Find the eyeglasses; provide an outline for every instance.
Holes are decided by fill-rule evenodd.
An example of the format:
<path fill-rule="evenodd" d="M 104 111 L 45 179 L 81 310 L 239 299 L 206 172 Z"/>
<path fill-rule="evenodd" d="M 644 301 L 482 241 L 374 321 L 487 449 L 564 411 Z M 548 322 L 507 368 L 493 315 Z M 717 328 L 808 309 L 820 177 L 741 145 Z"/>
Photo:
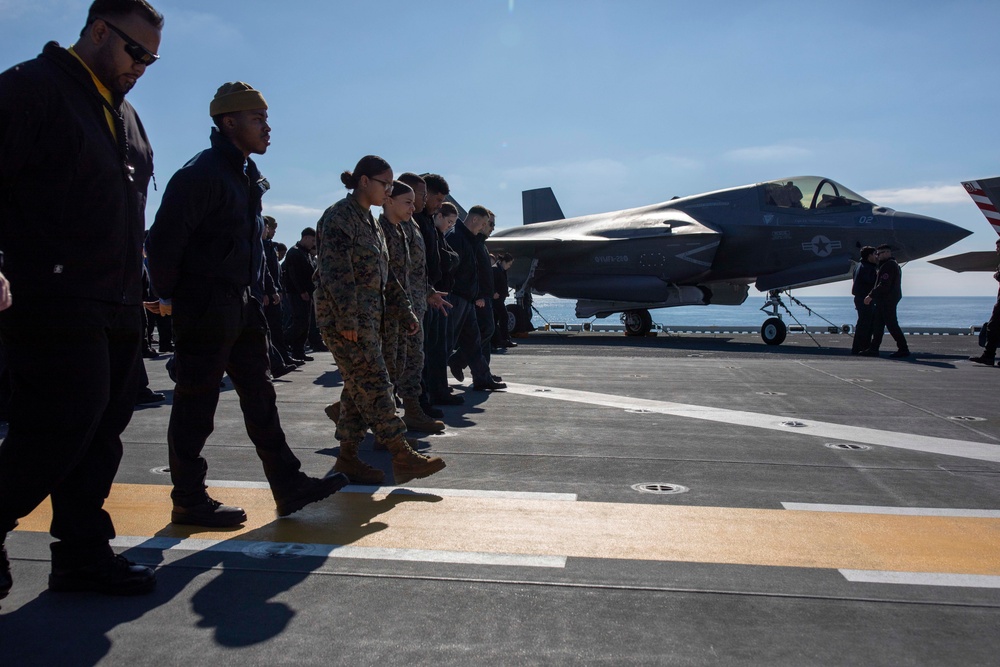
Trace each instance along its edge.
<path fill-rule="evenodd" d="M 393 184 L 392 182 L 387 182 L 381 179 L 374 177 L 369 177 L 369 179 L 377 182 L 381 183 L 386 191 L 391 191 Z"/>
<path fill-rule="evenodd" d="M 154 63 L 158 60 L 159 56 L 153 53 L 134 40 L 124 32 L 109 22 L 104 19 L 104 23 L 122 39 L 125 43 L 124 50 L 136 63 L 148 66 Z"/>

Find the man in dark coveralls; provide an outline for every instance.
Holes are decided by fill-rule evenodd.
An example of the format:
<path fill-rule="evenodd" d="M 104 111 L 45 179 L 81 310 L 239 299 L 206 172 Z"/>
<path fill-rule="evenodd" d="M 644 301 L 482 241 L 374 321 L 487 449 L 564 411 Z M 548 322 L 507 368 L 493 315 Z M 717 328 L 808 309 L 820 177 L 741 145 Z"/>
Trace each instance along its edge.
<path fill-rule="evenodd" d="M 975 362 L 991 366 L 995 363 L 998 344 L 1000 344 L 1000 288 L 998 288 L 998 297 L 986 327 L 987 331 L 984 352 L 978 356 L 970 356 L 969 360 Z M 993 276 L 996 281 L 1000 282 L 1000 265 Z M 999 258 L 1000 256 L 1000 238 L 996 243 L 996 250 Z"/>
<path fill-rule="evenodd" d="M 205 485 L 208 464 L 200 454 L 212 430 L 222 377 L 227 372 L 239 396 L 246 428 L 261 460 L 281 517 L 334 493 L 349 482 L 344 475 L 334 473 L 320 480 L 306 476 L 288 445 L 279 422 L 275 392 L 269 372 L 266 323 L 260 303 L 249 293 L 264 271 L 262 197 L 269 185 L 249 155 L 265 153 L 270 142 L 266 103 L 261 93 L 243 82 L 223 84 L 209 106 L 214 123 L 210 148 L 196 155 L 170 179 L 149 235 L 147 249 L 151 279 L 161 299 L 171 299 L 174 321 L 177 384 L 168 429 L 169 460 L 172 481 L 173 523 L 229 527 L 247 521 L 242 508 L 220 504 L 209 496 Z"/>
<path fill-rule="evenodd" d="M 860 260 L 854 272 L 852 291 L 854 302 L 858 315 L 852 344 L 851 355 L 858 355 L 870 346 L 875 309 L 874 305 L 865 303 L 865 299 L 874 287 L 877 278 L 876 249 L 870 246 L 864 246 L 860 252 Z"/>
<path fill-rule="evenodd" d="M 8 358 L 13 388 L 9 434 L 0 447 L 0 544 L 17 523 L 50 495 L 53 506 L 50 590 L 132 594 L 151 592 L 155 584 L 154 572 L 114 554 L 108 542 L 116 535 L 110 516 L 103 509 L 123 454 L 120 435 L 129 423 L 137 393 L 142 343 L 142 245 L 147 187 L 152 173 L 152 149 L 135 109 L 123 99 L 158 56 L 163 17 L 144 0 L 98 0 L 92 4 L 79 40 L 68 50 L 50 41 L 39 57 L 0 73 L 0 247 L 5 257 L 5 273 L 19 299 L 0 315 L 0 333 Z M 0 599 L 6 595 L 12 584 L 6 551 L 0 545 Z M 73 345 L 65 344 L 67 321 L 73 323 Z"/>
<path fill-rule="evenodd" d="M 293 359 L 312 361 L 313 357 L 305 355 L 305 345 L 309 337 L 309 332 L 313 309 L 313 275 L 316 269 L 312 254 L 316 246 L 316 230 L 308 226 L 301 233 L 299 242 L 289 248 L 282 265 L 283 274 L 286 278 L 283 286 L 287 293 L 291 315 L 291 322 L 286 333 L 286 339 Z"/>
<path fill-rule="evenodd" d="M 896 312 L 898 303 L 901 299 L 901 269 L 893 257 L 890 246 L 883 244 L 877 248 L 878 269 L 875 286 L 864 300 L 864 305 L 875 304 L 875 315 L 873 320 L 872 339 L 870 346 L 859 354 L 863 356 L 878 356 L 885 329 L 887 329 L 897 345 L 897 350 L 888 356 L 895 358 L 910 357 L 906 340 L 899 326 Z"/>

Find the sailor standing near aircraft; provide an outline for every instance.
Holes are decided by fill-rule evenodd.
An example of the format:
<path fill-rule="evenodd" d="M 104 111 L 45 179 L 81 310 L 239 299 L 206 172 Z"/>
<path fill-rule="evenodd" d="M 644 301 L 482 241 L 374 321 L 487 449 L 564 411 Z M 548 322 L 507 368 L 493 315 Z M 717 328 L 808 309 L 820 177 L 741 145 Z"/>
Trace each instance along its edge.
<path fill-rule="evenodd" d="M 871 343 L 875 306 L 865 303 L 865 298 L 871 291 L 875 285 L 878 274 L 876 263 L 876 249 L 871 246 L 864 246 L 860 252 L 860 261 L 855 270 L 852 289 L 852 293 L 858 316 L 851 351 L 851 355 L 858 355 L 869 347 Z"/>
<path fill-rule="evenodd" d="M 879 349 L 886 327 L 897 344 L 898 350 L 889 355 L 892 358 L 901 358 L 910 356 L 907 343 L 898 323 L 896 309 L 901 297 L 901 269 L 892 255 L 892 251 L 889 245 L 883 244 L 877 248 L 878 272 L 876 284 L 863 302 L 867 305 L 874 302 L 876 308 L 873 324 L 873 333 L 872 342 L 868 349 L 861 352 L 861 356 L 879 356 Z"/>
<path fill-rule="evenodd" d="M 998 296 L 997 301 L 992 311 L 991 316 L 986 326 L 987 330 L 986 341 L 985 347 L 982 355 L 969 357 L 970 361 L 987 365 L 993 365 L 996 360 L 996 353 L 998 345 L 1000 342 L 1000 287 L 998 287 Z M 994 279 L 1000 282 L 1000 265 L 993 275 Z M 1000 238 L 996 242 L 996 249 L 998 257 L 1000 257 Z"/>

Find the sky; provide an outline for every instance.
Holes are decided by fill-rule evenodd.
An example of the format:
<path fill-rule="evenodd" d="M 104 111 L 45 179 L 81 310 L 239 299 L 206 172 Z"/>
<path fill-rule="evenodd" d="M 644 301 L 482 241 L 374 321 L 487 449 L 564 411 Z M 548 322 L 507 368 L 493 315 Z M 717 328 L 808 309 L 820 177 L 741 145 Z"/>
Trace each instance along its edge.
<path fill-rule="evenodd" d="M 1000 105 L 998 32 L 1000 4 L 994 1 L 913 0 L 730 2 L 542 0 L 451 0 L 358 2 L 334 0 L 175 0 L 152 3 L 166 16 L 159 61 L 148 69 L 128 98 L 140 113 L 154 149 L 158 191 L 151 193 L 146 219 L 150 224 L 171 174 L 209 143 L 209 102 L 222 82 L 242 80 L 261 90 L 268 102 L 273 144 L 256 161 L 272 186 L 263 206 L 279 221 L 277 240 L 290 244 L 345 192 L 338 175 L 368 153 L 382 155 L 396 171 L 440 172 L 464 207 L 482 203 L 497 213 L 498 229 L 521 225 L 521 190 L 551 186 L 568 217 L 652 204 L 680 196 L 804 174 L 827 176 L 884 206 L 947 220 L 975 233 L 939 255 L 993 249 L 996 236 L 959 182 L 999 175 Z M 0 0 L 0 69 L 34 57 L 49 39 L 68 47 L 77 39 L 90 3 L 80 0 Z M 904 292 L 909 295 L 996 295 L 997 284 L 988 273 L 956 274 L 920 260 L 904 269 Z M 845 282 L 797 291 L 797 295 L 848 295 L 851 287 Z"/>

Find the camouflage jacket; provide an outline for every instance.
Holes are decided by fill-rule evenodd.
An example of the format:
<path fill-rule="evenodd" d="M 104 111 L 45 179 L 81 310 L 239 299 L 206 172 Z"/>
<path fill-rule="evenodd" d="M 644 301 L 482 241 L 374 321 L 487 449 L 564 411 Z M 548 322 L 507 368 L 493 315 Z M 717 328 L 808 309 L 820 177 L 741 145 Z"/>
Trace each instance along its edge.
<path fill-rule="evenodd" d="M 321 327 L 331 327 L 336 331 L 358 331 L 360 337 L 365 332 L 379 336 L 383 317 L 398 318 L 403 328 L 417 322 L 404 290 L 389 267 L 389 256 L 383 233 L 371 213 L 358 204 L 352 193 L 345 198 L 328 208 L 317 225 L 318 256 L 314 295 L 317 323 Z"/>
<path fill-rule="evenodd" d="M 426 247 L 424 238 L 416 221 L 412 219 L 403 222 L 401 226 L 408 239 L 410 260 L 409 275 L 409 298 L 416 314 L 421 318 L 427 309 L 427 297 L 431 292 L 431 287 L 428 280 Z"/>
<path fill-rule="evenodd" d="M 402 223 L 398 225 L 392 223 L 383 213 L 378 220 L 387 247 L 389 259 L 389 269 L 398 279 L 404 290 L 409 293 L 408 277 L 410 261 L 408 243 L 402 228 Z"/>

